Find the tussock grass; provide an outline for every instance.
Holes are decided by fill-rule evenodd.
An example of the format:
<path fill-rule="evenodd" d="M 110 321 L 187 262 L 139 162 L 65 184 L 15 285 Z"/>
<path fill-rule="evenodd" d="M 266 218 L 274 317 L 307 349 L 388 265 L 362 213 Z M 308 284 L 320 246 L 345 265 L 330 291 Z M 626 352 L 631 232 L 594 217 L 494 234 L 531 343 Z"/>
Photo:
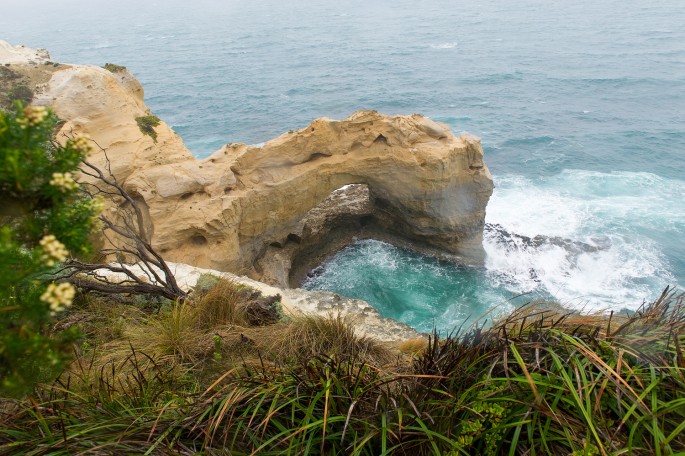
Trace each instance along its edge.
<path fill-rule="evenodd" d="M 183 302 L 173 304 L 169 310 L 150 316 L 140 325 L 135 325 L 127 328 L 124 334 L 125 341 L 130 345 L 158 360 L 163 360 L 171 358 L 180 363 L 187 363 L 194 364 L 200 361 L 203 354 L 209 351 L 211 347 L 204 336 L 204 332 L 198 329 L 198 314 L 195 307 L 188 303 Z"/>
<path fill-rule="evenodd" d="M 194 304 L 197 315 L 197 322 L 200 327 L 207 329 L 224 325 L 233 325 L 245 327 L 249 325 L 246 304 L 243 293 L 240 292 L 244 287 L 233 281 L 225 279 L 220 279 L 215 282 L 210 290 L 202 294 L 196 299 Z"/>
<path fill-rule="evenodd" d="M 353 317 L 337 313 L 326 316 L 302 315 L 294 317 L 288 322 L 254 331 L 252 333 L 258 347 L 270 357 L 282 361 L 308 359 L 318 356 L 361 359 L 374 364 L 382 364 L 389 361 L 392 357 L 387 349 L 371 337 L 359 335 Z"/>
<path fill-rule="evenodd" d="M 554 306 L 535 304 L 526 305 L 489 327 L 475 326 L 443 338 L 434 334 L 423 349 L 417 341 L 405 342 L 406 364 L 388 363 L 387 350 L 354 332 L 354 322 L 339 316 L 306 318 L 259 327 L 218 323 L 236 320 L 216 317 L 218 326 L 207 329 L 185 314 L 192 308 L 179 305 L 153 318 L 182 324 L 163 337 L 146 321 L 148 337 L 164 340 L 162 354 L 154 356 L 136 347 L 130 336 L 128 348 L 106 363 L 91 362 L 84 356 L 56 384 L 42 388 L 26 401 L 0 415 L 0 454 L 192 454 L 275 455 L 279 454 L 402 455 L 627 455 L 673 455 L 685 453 L 685 298 L 668 290 L 656 301 L 629 315 L 578 315 Z M 203 354 L 175 344 L 194 345 L 187 329 L 214 339 L 214 347 Z M 180 374 L 164 357 L 192 360 Z M 227 362 L 227 352 L 246 357 L 242 362 Z M 198 377 L 212 373 L 211 380 Z M 95 349 L 87 354 L 99 358 Z"/>
<path fill-rule="evenodd" d="M 428 339 L 421 337 L 418 338 L 408 339 L 400 343 L 397 347 L 399 351 L 405 354 L 412 355 L 416 355 L 421 353 L 427 348 L 428 344 Z"/>

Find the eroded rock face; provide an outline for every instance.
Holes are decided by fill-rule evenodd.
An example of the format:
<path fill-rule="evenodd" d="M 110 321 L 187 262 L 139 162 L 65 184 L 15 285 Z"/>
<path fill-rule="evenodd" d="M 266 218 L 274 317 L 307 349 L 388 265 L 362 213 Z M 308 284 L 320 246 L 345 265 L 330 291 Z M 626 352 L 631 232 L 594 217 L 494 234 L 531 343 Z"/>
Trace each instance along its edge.
<path fill-rule="evenodd" d="M 479 139 L 469 135 L 455 136 L 448 127 L 416 114 L 408 116 L 386 116 L 373 111 L 360 111 L 341 121 L 324 118 L 317 119 L 304 129 L 286 133 L 260 147 L 229 143 L 204 161 L 194 159 L 181 140 L 163 121 L 156 127 L 157 141 L 141 132 L 134 118 L 149 114 L 140 84 L 126 71 L 114 73 L 89 64 L 59 67 L 33 102 L 51 106 L 65 122 L 62 131 L 71 134 L 87 133 L 107 152 L 113 173 L 129 192 L 145 205 L 154 229 L 153 243 L 169 260 L 220 270 L 261 276 L 257 264 L 269 247 L 279 248 L 306 235 L 303 221 L 309 212 L 337 189 L 348 184 L 366 184 L 373 207 L 371 220 L 375 227 L 409 241 L 418 248 L 434 249 L 447 253 L 464 262 L 477 263 L 483 259 L 482 236 L 486 205 L 493 188 L 491 176 L 485 164 Z M 90 159 L 100 166 L 105 164 L 104 154 L 97 150 Z M 20 71 L 13 52 L 12 70 Z"/>
<path fill-rule="evenodd" d="M 455 137 L 447 128 L 418 115 L 390 117 L 363 110 L 342 121 L 318 119 L 307 128 L 280 136 L 260 148 L 229 144 L 205 160 L 173 163 L 135 171 L 125 179 L 127 187 L 146 201 L 155 227 L 155 242 L 170 259 L 222 270 L 252 272 L 255 264 L 270 245 L 281 246 L 303 236 L 303 220 L 310 210 L 320 203 L 335 190 L 347 184 L 367 184 L 378 217 L 374 221 L 388 231 L 422 245 L 457 255 L 465 262 L 482 261 L 482 232 L 487 201 L 492 191 L 492 179 L 482 160 L 482 150 L 477 138 L 470 136 Z"/>

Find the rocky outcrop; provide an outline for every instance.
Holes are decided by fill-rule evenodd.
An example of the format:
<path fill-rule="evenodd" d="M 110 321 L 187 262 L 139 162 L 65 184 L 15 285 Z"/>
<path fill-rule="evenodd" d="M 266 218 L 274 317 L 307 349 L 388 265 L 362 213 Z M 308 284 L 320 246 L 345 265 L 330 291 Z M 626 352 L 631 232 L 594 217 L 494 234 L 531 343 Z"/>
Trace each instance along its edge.
<path fill-rule="evenodd" d="M 369 207 L 359 225 L 408 241 L 415 249 L 442 252 L 461 262 L 481 262 L 485 208 L 493 187 L 491 176 L 484 162 L 479 139 L 469 135 L 455 136 L 448 127 L 420 115 L 386 116 L 373 111 L 360 111 L 343 120 L 317 119 L 304 129 L 288 132 L 260 147 L 229 143 L 204 160 L 195 160 L 182 141 L 163 121 L 155 127 L 156 139 L 142 133 L 135 118 L 151 114 L 144 103 L 142 86 L 125 70 L 113 72 L 89 64 L 55 67 L 47 84 L 37 94 L 33 102 L 51 106 L 65 122 L 61 131 L 68 135 L 86 133 L 107 153 L 114 174 L 145 208 L 154 229 L 153 243 L 169 260 L 261 277 L 260 262 L 268 251 L 303 242 L 313 225 L 306 223 L 309 213 L 339 188 L 349 184 L 363 184 L 368 190 Z M 287 277 L 294 250 L 272 281 L 283 284 Z M 11 67 L 14 72 L 28 71 L 33 64 L 16 62 L 14 52 Z M 105 155 L 98 149 L 90 160 L 104 167 Z"/>
<path fill-rule="evenodd" d="M 303 315 L 341 315 L 349 318 L 355 323 L 357 334 L 363 336 L 369 336 L 384 342 L 392 342 L 428 336 L 418 332 L 407 325 L 381 316 L 376 309 L 364 301 L 345 297 L 327 291 L 309 291 L 298 289 L 278 288 L 246 277 L 219 271 L 200 268 L 186 264 L 174 263 L 167 263 L 179 286 L 184 290 L 192 293 L 198 284 L 198 279 L 203 275 L 207 274 L 229 280 L 235 283 L 245 285 L 260 292 L 262 296 L 271 297 L 280 303 L 284 314 L 289 317 L 297 317 Z M 138 265 L 132 265 L 129 270 L 143 279 L 149 277 L 149 272 L 144 272 Z M 114 281 L 127 279 L 124 275 L 104 270 L 98 272 L 109 277 Z"/>
<path fill-rule="evenodd" d="M 4 40 L 0 40 L 0 63 L 5 64 L 10 64 L 14 63 L 31 65 L 33 64 L 44 63 L 50 59 L 49 52 L 45 49 L 33 49 L 23 45 L 13 46 Z"/>
<path fill-rule="evenodd" d="M 342 121 L 318 119 L 305 129 L 285 134 L 259 147 L 234 144 L 226 146 L 205 160 L 186 160 L 134 171 L 126 179 L 126 187 L 145 201 L 154 224 L 156 245 L 171 259 L 214 269 L 260 274 L 253 267 L 270 246 L 281 246 L 303 237 L 304 217 L 336 189 L 349 184 L 366 184 L 376 213 L 372 224 L 412 242 L 418 247 L 435 248 L 458 256 L 461 261 L 477 262 L 482 259 L 482 233 L 486 204 L 492 190 L 491 177 L 482 160 L 482 152 L 478 139 L 470 136 L 455 137 L 447 128 L 418 115 L 389 117 L 363 110 Z"/>

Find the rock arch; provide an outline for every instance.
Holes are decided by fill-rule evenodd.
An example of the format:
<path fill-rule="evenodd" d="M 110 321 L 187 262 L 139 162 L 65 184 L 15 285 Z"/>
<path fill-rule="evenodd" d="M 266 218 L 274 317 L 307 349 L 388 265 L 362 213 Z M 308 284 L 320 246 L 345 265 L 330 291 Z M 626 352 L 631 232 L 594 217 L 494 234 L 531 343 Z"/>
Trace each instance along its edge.
<path fill-rule="evenodd" d="M 129 73 L 114 74 L 99 67 L 76 65 L 54 69 L 47 87 L 36 98 L 37 104 L 49 104 L 65 122 L 63 132 L 88 134 L 107 151 L 113 173 L 126 188 L 143 200 L 154 229 L 153 243 L 171 260 L 237 273 L 254 272 L 256 262 L 271 244 L 285 242 L 290 235 L 301 236 L 298 230 L 306 214 L 336 189 L 347 184 L 362 183 L 367 185 L 378 214 L 374 221 L 387 233 L 412 243 L 414 248 L 458 256 L 460 261 L 475 262 L 482 260 L 482 235 L 486 205 L 493 188 L 491 176 L 484 163 L 479 139 L 469 135 L 455 136 L 448 127 L 416 114 L 408 116 L 386 116 L 373 111 L 360 111 L 341 121 L 321 117 L 302 130 L 288 132 L 260 147 L 229 143 L 205 160 L 196 160 L 183 144 L 182 140 L 163 122 L 156 126 L 157 142 L 142 133 L 136 124 L 135 117 L 149 114 L 140 85 Z M 104 155 L 97 151 L 90 159 L 104 168 Z"/>
<path fill-rule="evenodd" d="M 388 234 L 410 242 L 414 248 L 453 256 L 459 260 L 470 263 L 482 261 L 482 234 L 486 205 L 493 188 L 491 176 L 483 163 L 479 138 L 468 135 L 456 136 L 445 126 L 419 115 L 390 117 L 371 111 L 359 111 L 343 121 L 320 118 L 304 129 L 287 133 L 259 147 L 229 144 L 205 160 L 167 164 L 135 172 L 127 180 L 127 186 L 145 197 L 155 224 L 155 242 L 172 261 L 183 261 L 204 267 L 259 275 L 256 264 L 270 247 L 285 245 L 292 236 L 303 238 L 303 221 L 308 213 L 338 188 L 351 184 L 366 184 L 375 209 L 374 223 Z M 185 232 L 204 232 L 206 243 L 186 243 Z"/>
<path fill-rule="evenodd" d="M 151 114 L 144 102 L 143 89 L 128 71 L 114 73 L 91 65 L 44 65 L 39 79 L 31 77 L 35 69 L 27 54 L 0 42 L 16 60 L 11 69 L 27 77 L 36 90 L 35 104 L 50 105 L 64 122 L 62 131 L 68 134 L 88 134 L 108 153 L 110 170 L 137 197 L 154 229 L 153 243 L 171 260 L 232 272 L 255 272 L 255 263 L 271 244 L 285 243 L 289 236 L 302 237 L 298 230 L 306 214 L 337 188 L 350 183 L 366 183 L 376 209 L 375 222 L 387 233 L 411 243 L 414 248 L 453 255 L 466 262 L 479 262 L 483 258 L 482 237 L 486 205 L 494 185 L 484 161 L 479 139 L 469 135 L 455 136 L 448 127 L 416 114 L 408 116 L 386 116 L 373 111 L 360 111 L 341 121 L 319 118 L 305 128 L 283 134 L 259 147 L 230 143 L 205 160 L 196 160 L 180 139 L 163 121 L 155 127 L 156 141 L 141 132 L 135 118 Z M 105 157 L 98 147 L 89 159 L 104 169 Z"/>

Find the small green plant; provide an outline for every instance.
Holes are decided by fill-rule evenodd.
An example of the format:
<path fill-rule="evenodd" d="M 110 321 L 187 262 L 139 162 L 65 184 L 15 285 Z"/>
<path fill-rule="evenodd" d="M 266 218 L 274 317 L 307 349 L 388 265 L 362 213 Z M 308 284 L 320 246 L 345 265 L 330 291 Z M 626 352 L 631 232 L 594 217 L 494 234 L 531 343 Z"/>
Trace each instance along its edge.
<path fill-rule="evenodd" d="M 159 125 L 160 119 L 153 115 L 148 115 L 144 116 L 136 117 L 136 121 L 142 133 L 151 137 L 155 143 L 157 140 L 157 133 L 154 128 Z"/>
<path fill-rule="evenodd" d="M 223 340 L 222 340 L 221 336 L 217 335 L 214 335 L 212 339 L 213 341 L 214 347 L 214 351 L 212 355 L 212 356 L 215 361 L 219 361 L 223 358 L 222 351 Z"/>
<path fill-rule="evenodd" d="M 221 278 L 215 275 L 208 273 L 204 273 L 199 276 L 193 291 L 195 294 L 204 295 L 208 293 L 212 288 L 214 288 L 221 279 Z"/>
<path fill-rule="evenodd" d="M 120 73 L 125 71 L 128 69 L 124 66 L 123 66 L 111 63 L 107 63 L 102 67 L 105 69 L 113 73 Z"/>

